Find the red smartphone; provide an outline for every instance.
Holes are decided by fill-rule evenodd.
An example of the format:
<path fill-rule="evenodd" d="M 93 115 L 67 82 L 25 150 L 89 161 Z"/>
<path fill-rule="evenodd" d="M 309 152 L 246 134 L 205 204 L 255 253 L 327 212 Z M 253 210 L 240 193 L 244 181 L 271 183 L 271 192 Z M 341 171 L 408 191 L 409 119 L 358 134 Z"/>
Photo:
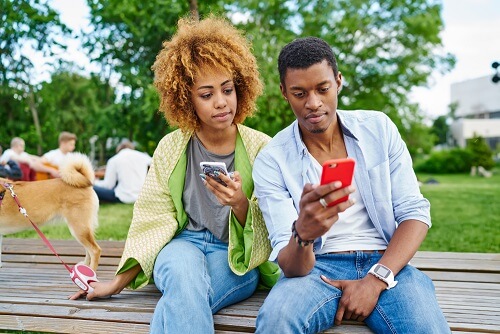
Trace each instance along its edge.
<path fill-rule="evenodd" d="M 336 181 L 341 181 L 342 185 L 341 188 L 351 185 L 354 171 L 355 164 L 355 160 L 351 158 L 346 158 L 344 159 L 336 159 L 328 160 L 324 162 L 323 167 L 321 178 L 321 185 L 327 184 Z M 345 196 L 328 204 L 328 206 L 333 206 L 348 200 L 348 196 Z"/>

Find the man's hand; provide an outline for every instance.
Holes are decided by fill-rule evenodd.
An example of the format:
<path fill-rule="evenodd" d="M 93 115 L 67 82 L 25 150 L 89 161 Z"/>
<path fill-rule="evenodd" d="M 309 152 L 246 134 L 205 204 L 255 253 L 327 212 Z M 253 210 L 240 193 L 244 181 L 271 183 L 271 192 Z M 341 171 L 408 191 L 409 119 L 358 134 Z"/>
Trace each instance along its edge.
<path fill-rule="evenodd" d="M 325 206 L 319 201 L 322 199 L 328 203 L 332 202 L 353 192 L 354 188 L 350 186 L 343 188 L 341 182 L 338 181 L 323 185 L 305 184 L 299 204 L 299 215 L 295 223 L 295 227 L 296 231 L 302 240 L 314 240 L 328 232 L 332 225 L 338 221 L 338 214 L 344 211 L 354 204 L 353 198 L 331 207 Z M 286 277 L 306 276 L 312 269 L 315 263 L 315 257 L 311 245 L 307 247 L 300 247 L 293 238 L 290 238 L 289 244 L 278 253 L 278 263 Z"/>
<path fill-rule="evenodd" d="M 382 281 L 370 274 L 369 274 L 360 280 L 331 280 L 322 275 L 321 277 L 323 281 L 341 290 L 342 292 L 342 296 L 339 302 L 336 315 L 335 316 L 335 325 L 341 325 L 341 321 L 344 319 L 348 320 L 363 321 L 371 314 L 376 305 L 381 293 L 386 289 L 387 285 Z"/>
<path fill-rule="evenodd" d="M 324 207 L 319 200 L 323 199 L 327 204 L 354 192 L 354 187 L 350 186 L 343 188 L 340 181 L 336 181 L 325 185 L 317 185 L 305 184 L 299 205 L 300 209 L 296 225 L 297 232 L 303 240 L 313 240 L 323 235 L 329 231 L 331 227 L 338 219 L 338 214 L 344 211 L 354 204 L 353 198 L 331 207 Z"/>

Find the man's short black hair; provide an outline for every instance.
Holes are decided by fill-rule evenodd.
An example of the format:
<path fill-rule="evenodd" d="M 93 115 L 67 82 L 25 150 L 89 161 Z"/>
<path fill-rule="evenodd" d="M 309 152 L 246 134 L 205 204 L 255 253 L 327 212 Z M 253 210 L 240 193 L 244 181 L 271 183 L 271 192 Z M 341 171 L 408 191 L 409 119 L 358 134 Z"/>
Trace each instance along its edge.
<path fill-rule="evenodd" d="M 278 60 L 278 69 L 280 77 L 280 81 L 283 85 L 287 69 L 305 69 L 315 64 L 320 63 L 325 59 L 332 68 L 335 76 L 337 76 L 338 72 L 337 64 L 335 56 L 331 48 L 328 43 L 321 39 L 316 37 L 305 37 L 296 39 L 285 46 L 280 52 Z"/>

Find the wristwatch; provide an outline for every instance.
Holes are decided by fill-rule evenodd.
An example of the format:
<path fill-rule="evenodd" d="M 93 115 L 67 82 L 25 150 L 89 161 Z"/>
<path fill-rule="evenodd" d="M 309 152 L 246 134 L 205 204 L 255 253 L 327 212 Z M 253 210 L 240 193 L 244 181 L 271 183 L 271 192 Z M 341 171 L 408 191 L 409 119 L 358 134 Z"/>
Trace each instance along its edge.
<path fill-rule="evenodd" d="M 398 282 L 399 281 L 395 281 L 393 272 L 387 267 L 383 264 L 377 263 L 371 267 L 368 273 L 371 274 L 381 280 L 387 284 L 387 290 L 391 289 L 391 288 L 395 287 Z"/>

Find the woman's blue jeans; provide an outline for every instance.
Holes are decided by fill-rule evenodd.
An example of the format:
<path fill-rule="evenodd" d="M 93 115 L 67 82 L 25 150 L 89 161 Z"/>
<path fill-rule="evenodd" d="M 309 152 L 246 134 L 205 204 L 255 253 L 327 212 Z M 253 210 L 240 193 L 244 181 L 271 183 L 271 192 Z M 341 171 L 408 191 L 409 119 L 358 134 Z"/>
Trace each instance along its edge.
<path fill-rule="evenodd" d="M 242 276 L 238 276 L 231 271 L 228 264 L 228 244 L 220 241 L 207 230 L 197 232 L 185 230 L 161 250 L 155 262 L 153 273 L 155 284 L 162 293 L 154 312 L 150 328 L 150 333 L 190 333 L 197 334 L 214 332 L 213 314 L 225 307 L 243 300 L 251 296 L 257 287 L 259 276 L 257 268 Z"/>
<path fill-rule="evenodd" d="M 328 254 L 316 256 L 316 265 L 310 274 L 303 277 L 287 278 L 282 275 L 269 294 L 259 312 L 256 333 L 280 333 L 284 334 L 299 333 L 317 333 L 332 327 L 342 291 L 322 281 L 319 275 L 324 275 L 330 279 L 343 280 L 355 280 L 363 278 L 368 272 L 371 266 L 379 261 L 382 255 L 377 253 L 369 253 L 358 252 L 351 254 Z M 382 292 L 374 310 L 365 321 L 369 328 L 376 333 L 413 333 L 431 334 L 450 333 L 450 329 L 439 306 L 435 295 L 434 286 L 430 278 L 411 265 L 407 265 L 395 276 L 398 283 L 394 288 Z"/>

